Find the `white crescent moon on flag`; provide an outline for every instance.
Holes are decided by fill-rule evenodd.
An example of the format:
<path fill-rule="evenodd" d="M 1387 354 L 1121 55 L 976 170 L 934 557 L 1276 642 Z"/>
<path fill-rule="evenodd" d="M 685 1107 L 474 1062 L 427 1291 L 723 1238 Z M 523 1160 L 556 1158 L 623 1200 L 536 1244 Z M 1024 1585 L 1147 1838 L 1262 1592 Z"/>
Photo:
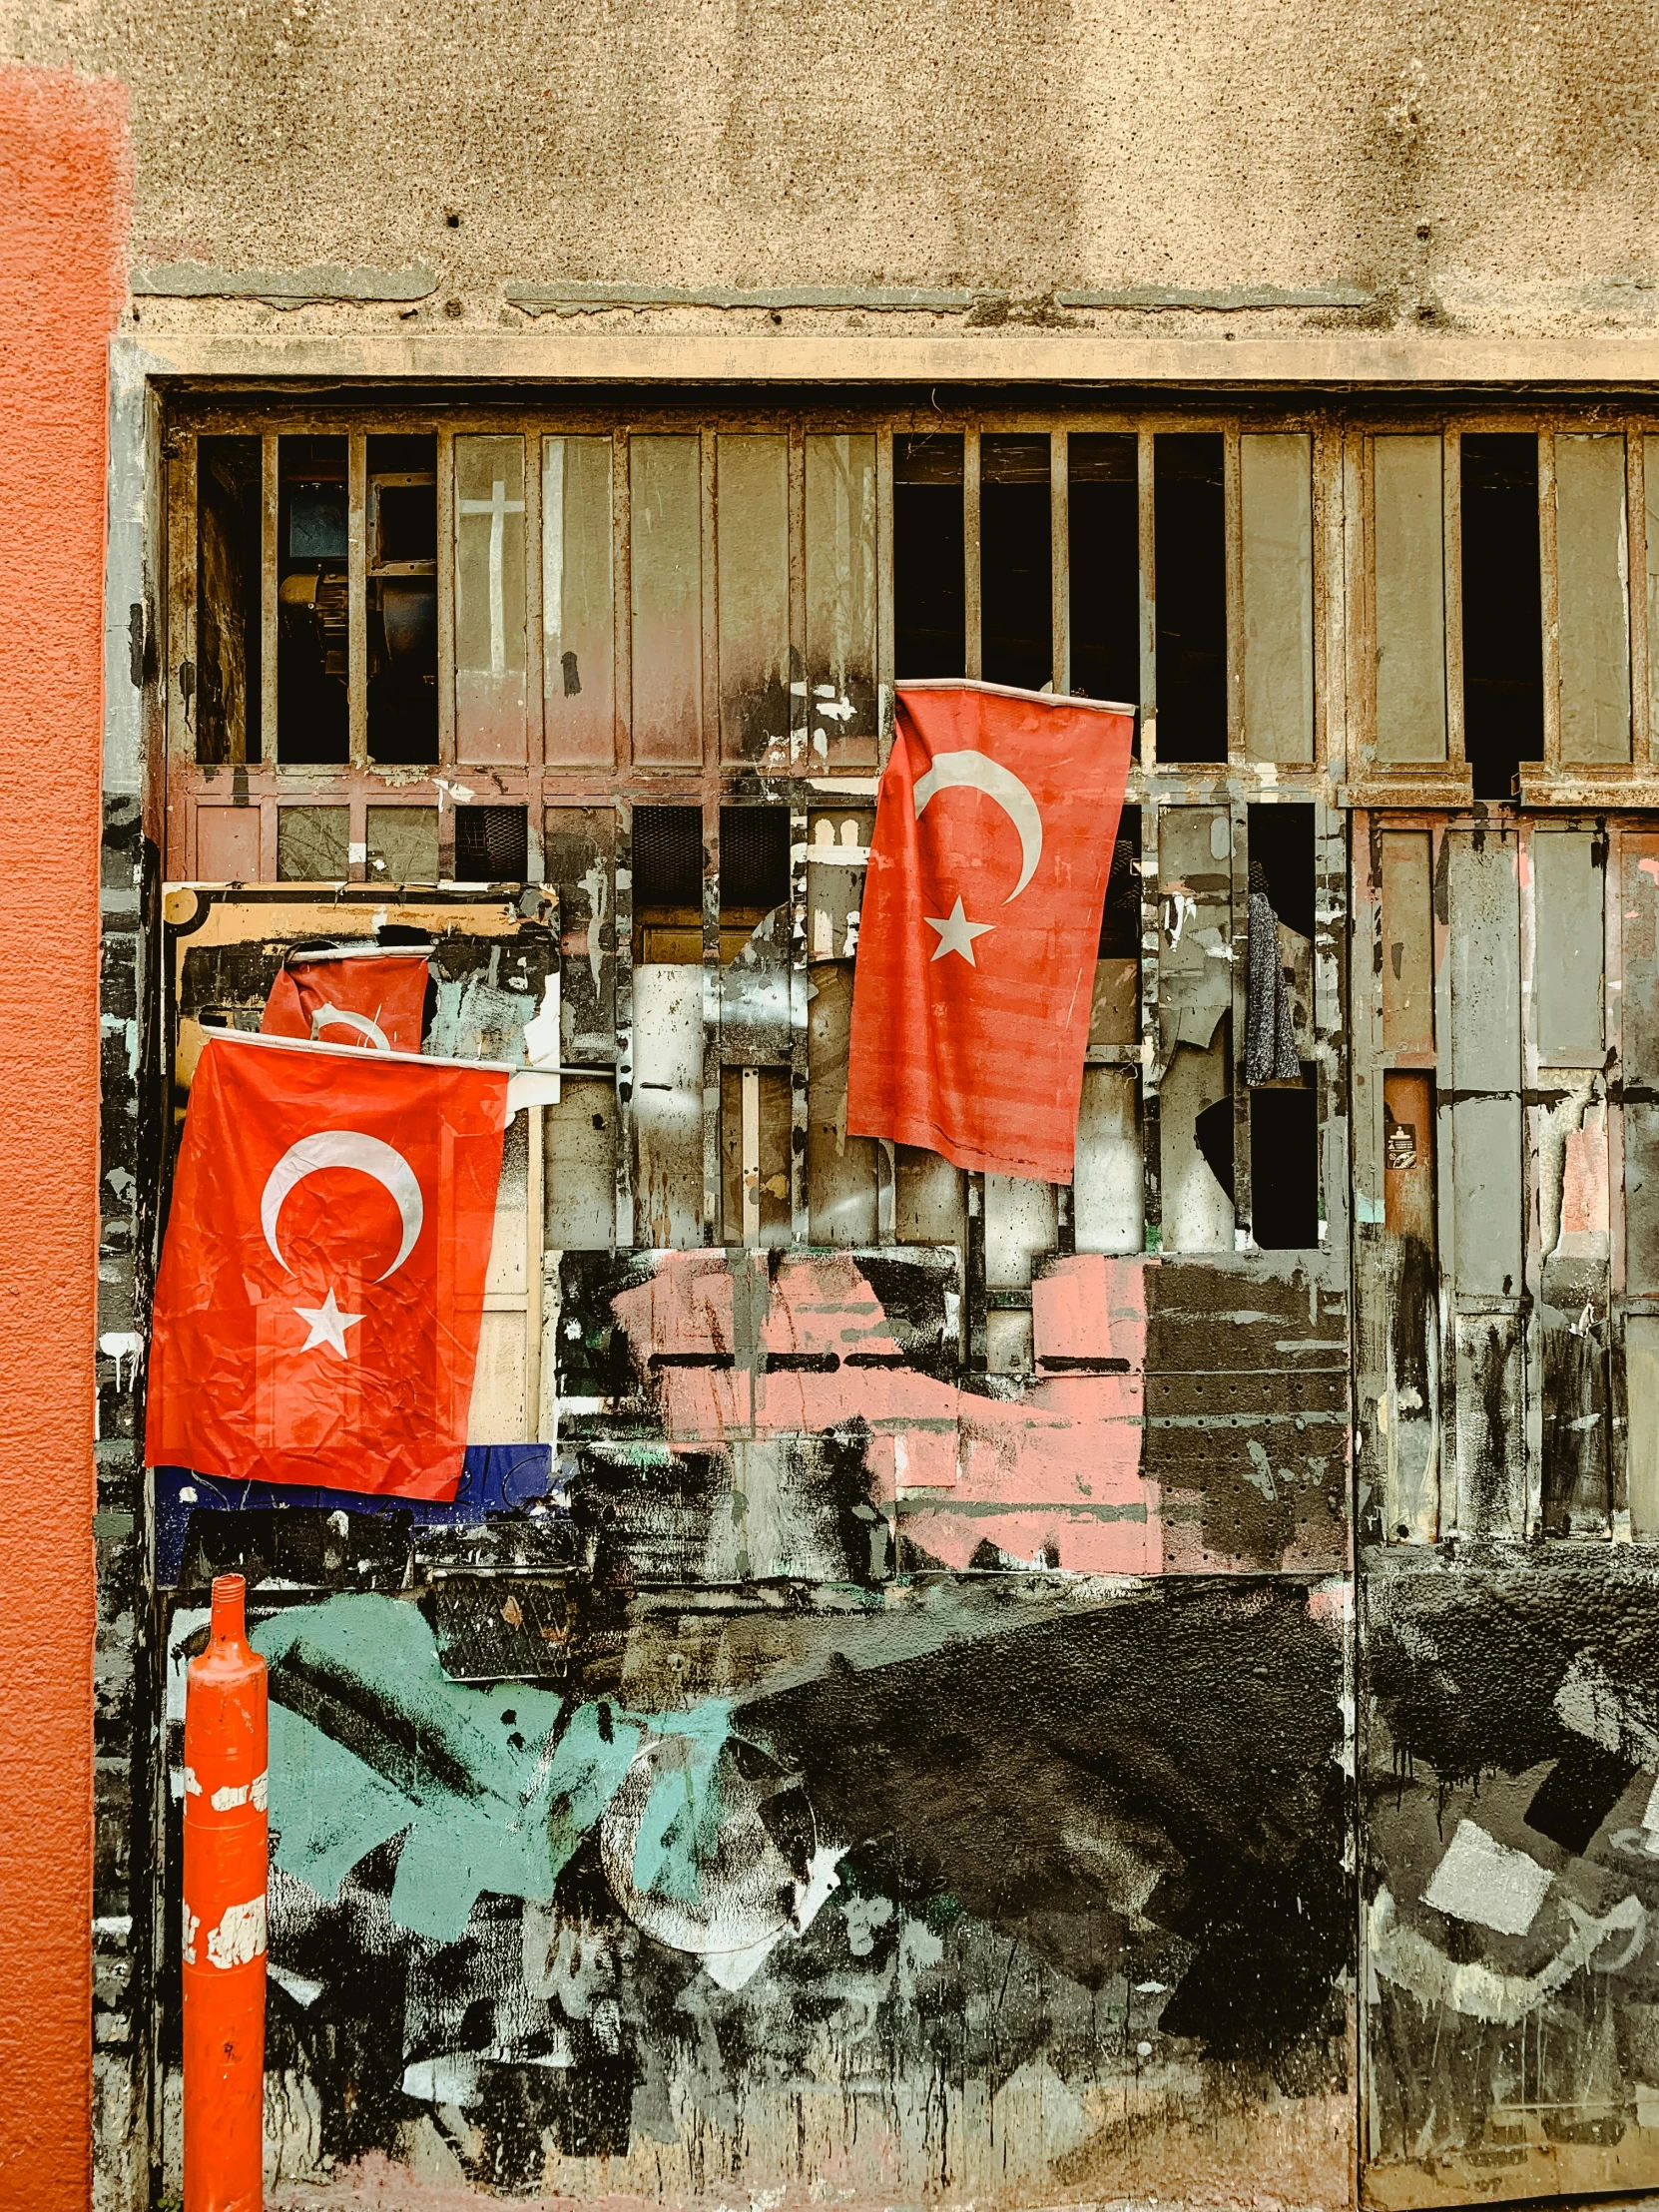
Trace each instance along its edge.
<path fill-rule="evenodd" d="M 308 1136 L 294 1143 L 276 1163 L 267 1181 L 261 1201 L 261 1223 L 268 1245 L 284 1272 L 292 1273 L 276 1241 L 279 1211 L 287 1195 L 305 1176 L 331 1168 L 346 1168 L 368 1175 L 382 1185 L 398 1207 L 402 1239 L 394 1259 L 378 1280 L 383 1282 L 403 1264 L 419 1235 L 423 1219 L 423 1201 L 419 1183 L 403 1156 L 391 1146 L 362 1132 L 331 1129 Z"/>
<path fill-rule="evenodd" d="M 317 1008 L 311 1015 L 310 1034 L 312 1041 L 317 1041 L 323 1029 L 340 1026 L 353 1030 L 362 1037 L 371 1049 L 383 1052 L 391 1051 L 390 1042 L 381 1028 L 371 1017 L 360 1013 L 335 1007 L 330 1003 Z"/>
<path fill-rule="evenodd" d="M 993 799 L 1005 811 L 1018 832 L 1023 850 L 1020 877 L 1004 903 L 1010 902 L 1027 886 L 1040 860 L 1043 840 L 1041 813 L 1024 783 L 1008 769 L 977 750 L 961 750 L 936 754 L 928 771 L 914 786 L 914 812 L 918 821 L 933 796 L 940 791 L 960 787 L 976 789 Z"/>

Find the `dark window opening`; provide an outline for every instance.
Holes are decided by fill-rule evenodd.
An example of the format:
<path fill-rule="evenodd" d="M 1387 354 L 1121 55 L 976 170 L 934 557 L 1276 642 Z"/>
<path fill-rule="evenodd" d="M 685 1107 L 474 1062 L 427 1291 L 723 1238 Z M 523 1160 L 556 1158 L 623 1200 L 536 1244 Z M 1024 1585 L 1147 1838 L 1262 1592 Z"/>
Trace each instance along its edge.
<path fill-rule="evenodd" d="M 1231 1203 L 1235 1203 L 1235 1138 L 1232 1078 L 1233 1056 L 1231 1046 L 1233 1026 L 1230 1013 L 1223 1016 L 1221 1031 L 1224 1042 L 1223 1065 L 1227 1072 L 1227 1087 L 1222 1096 L 1196 1114 L 1193 1125 L 1195 1147 Z"/>
<path fill-rule="evenodd" d="M 286 765 L 340 766 L 348 761 L 348 699 L 347 440 L 342 436 L 291 436 L 278 440 L 278 667 L 277 758 Z"/>
<path fill-rule="evenodd" d="M 1046 435 L 986 435 L 981 442 L 980 534 L 982 673 L 984 681 L 1039 691 L 1053 679 L 1051 497 L 1050 441 Z"/>
<path fill-rule="evenodd" d="M 522 882 L 528 873 L 528 830 L 527 808 L 520 806 L 458 807 L 455 812 L 455 872 L 457 881 L 490 883 Z"/>
<path fill-rule="evenodd" d="M 637 965 L 666 962 L 694 964 L 702 960 L 702 910 L 704 873 L 703 817 L 698 806 L 637 806 L 633 812 L 632 839 L 633 955 Z"/>
<path fill-rule="evenodd" d="M 1136 439 L 1130 435 L 1082 433 L 1068 439 L 1068 513 L 1071 668 L 1069 689 L 1073 694 L 1133 705 L 1140 699 L 1139 630 L 1139 542 Z"/>
<path fill-rule="evenodd" d="M 1461 572 L 1465 745 L 1476 800 L 1503 801 L 1512 798 L 1519 763 L 1543 759 L 1543 715 L 1537 437 L 1528 433 L 1474 434 L 1461 439 Z"/>
<path fill-rule="evenodd" d="M 722 918 L 754 914 L 757 918 L 790 899 L 791 855 L 791 818 L 787 809 L 776 807 L 727 807 L 720 809 L 720 901 Z"/>
<path fill-rule="evenodd" d="M 1098 948 L 1099 959 L 1139 959 L 1141 932 L 1141 877 L 1139 869 L 1141 846 L 1141 819 L 1139 807 L 1125 807 L 1120 817 L 1107 889 Z"/>
<path fill-rule="evenodd" d="M 436 442 L 433 436 L 377 436 L 367 439 L 367 745 L 370 759 L 386 764 L 425 765 L 438 760 Z"/>
<path fill-rule="evenodd" d="M 1252 886 L 1264 889 L 1280 922 L 1311 940 L 1315 929 L 1315 809 L 1310 805 L 1251 805 L 1248 809 L 1248 844 Z"/>
<path fill-rule="evenodd" d="M 1154 441 L 1157 757 L 1173 763 L 1226 763 L 1228 750 L 1224 442 L 1220 433 L 1160 433 Z"/>
<path fill-rule="evenodd" d="M 1264 1250 L 1306 1249 L 1319 1245 L 1317 1094 L 1310 1088 L 1259 1088 L 1250 1093 L 1252 1225 L 1255 1243 Z"/>
<path fill-rule="evenodd" d="M 262 759 L 262 441 L 256 436 L 203 437 L 198 444 L 198 625 L 195 682 L 187 697 L 187 713 L 195 718 L 195 758 L 200 764 L 257 763 Z"/>
<path fill-rule="evenodd" d="M 929 434 L 894 438 L 894 622 L 896 679 L 959 678 L 965 674 L 965 623 L 963 473 L 963 441 L 959 435 Z"/>

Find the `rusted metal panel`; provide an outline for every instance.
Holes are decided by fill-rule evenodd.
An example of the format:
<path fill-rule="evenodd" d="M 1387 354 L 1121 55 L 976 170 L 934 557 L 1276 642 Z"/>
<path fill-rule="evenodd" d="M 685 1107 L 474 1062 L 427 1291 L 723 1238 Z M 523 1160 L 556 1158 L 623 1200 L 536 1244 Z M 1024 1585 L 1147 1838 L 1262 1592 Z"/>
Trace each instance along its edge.
<path fill-rule="evenodd" d="M 544 878 L 558 896 L 562 930 L 561 1055 L 567 1064 L 609 1064 L 615 1060 L 617 918 L 615 873 L 616 814 L 612 807 L 547 809 L 544 825 Z"/>
<path fill-rule="evenodd" d="M 526 613 L 525 441 L 522 436 L 468 434 L 454 439 L 454 661 L 456 758 L 467 765 L 522 764 L 527 760 L 528 719 Z"/>
<path fill-rule="evenodd" d="M 701 441 L 697 436 L 647 434 L 629 440 L 633 760 L 641 767 L 697 767 L 703 758 L 703 709 Z"/>
<path fill-rule="evenodd" d="M 615 633 L 613 568 L 612 440 L 596 436 L 546 437 L 541 440 L 541 602 L 544 758 L 549 765 L 608 767 L 615 757 Z"/>
<path fill-rule="evenodd" d="M 1524 1318 L 1516 1311 L 1481 1312 L 1462 1310 L 1453 1314 L 1451 1347 L 1455 1413 L 1455 1467 L 1456 1531 L 1466 1536 L 1525 1534 L 1528 1520 L 1529 1478 L 1526 1430 L 1526 1343 Z"/>
<path fill-rule="evenodd" d="M 1625 441 L 1623 435 L 1567 433 L 1554 437 L 1554 451 L 1560 758 L 1566 763 L 1629 762 L 1631 755 L 1630 624 Z"/>
<path fill-rule="evenodd" d="M 1245 752 L 1253 759 L 1284 763 L 1313 763 L 1315 734 L 1312 438 L 1298 434 L 1245 432 L 1239 440 Z"/>
<path fill-rule="evenodd" d="M 1659 836 L 1626 831 L 1621 840 L 1622 989 L 1619 996 L 1624 1091 L 1621 1116 L 1623 1135 L 1622 1185 L 1624 1282 L 1627 1294 L 1636 1297 L 1659 1295 Z"/>

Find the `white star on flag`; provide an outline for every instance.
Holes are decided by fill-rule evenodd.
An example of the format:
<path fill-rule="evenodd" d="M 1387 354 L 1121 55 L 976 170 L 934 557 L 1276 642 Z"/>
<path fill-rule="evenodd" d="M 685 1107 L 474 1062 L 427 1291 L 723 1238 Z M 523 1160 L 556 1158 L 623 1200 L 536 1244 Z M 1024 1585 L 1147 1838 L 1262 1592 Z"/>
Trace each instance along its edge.
<path fill-rule="evenodd" d="M 322 1306 L 316 1309 L 294 1308 L 296 1315 L 307 1324 L 309 1333 L 300 1351 L 307 1351 L 325 1343 L 343 1359 L 348 1355 L 344 1332 L 358 1325 L 364 1317 L 360 1314 L 342 1313 L 337 1306 L 334 1292 L 331 1287 Z"/>
<path fill-rule="evenodd" d="M 961 955 L 969 965 L 976 965 L 973 944 L 974 938 L 989 931 L 995 925 L 974 923 L 966 918 L 961 898 L 958 894 L 949 917 L 943 918 L 924 916 L 927 925 L 939 933 L 939 941 L 931 956 L 935 961 L 952 952 Z"/>

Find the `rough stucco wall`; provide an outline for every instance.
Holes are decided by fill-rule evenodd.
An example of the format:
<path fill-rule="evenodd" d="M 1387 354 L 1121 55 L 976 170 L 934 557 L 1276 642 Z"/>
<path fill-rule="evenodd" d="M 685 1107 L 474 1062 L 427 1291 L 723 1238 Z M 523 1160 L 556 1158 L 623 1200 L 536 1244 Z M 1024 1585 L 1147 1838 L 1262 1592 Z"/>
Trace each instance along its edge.
<path fill-rule="evenodd" d="M 0 1168 L 0 1230 L 7 1262 L 0 1397 L 7 1411 L 0 1460 L 0 1518 L 8 1532 L 0 1575 L 5 1695 L 4 1810 L 0 1822 L 0 1911 L 7 1961 L 1 2011 L 0 2199 L 46 2212 L 87 2203 L 90 2159 L 93 1647 L 95 1618 L 92 1455 L 97 1204 L 98 933 L 107 337 L 119 311 L 129 184 L 123 90 L 54 73 L 0 70 L 0 395 L 9 432 L 0 448 L 0 591 L 8 645 L 0 660 L 0 720 L 13 789 L 30 794 L 0 877 L 0 951 L 8 976 L 0 1049 L 7 1132 Z"/>
<path fill-rule="evenodd" d="M 500 300 L 503 279 L 607 278 L 682 283 L 964 284 L 1033 313 L 1056 287 L 1349 283 L 1374 303 L 1297 320 L 1582 330 L 1648 325 L 1654 318 L 1659 139 L 1650 10 L 1634 0 L 1573 4 L 1324 8 L 1309 0 L 878 0 L 855 11 L 804 0 L 588 0 L 550 11 L 457 0 L 417 8 L 381 0 L 23 0 L 13 16 L 11 46 L 27 59 L 116 72 L 130 83 L 139 168 L 134 260 L 279 270 L 307 264 L 432 268 L 436 291 L 404 320 L 520 321 Z"/>

